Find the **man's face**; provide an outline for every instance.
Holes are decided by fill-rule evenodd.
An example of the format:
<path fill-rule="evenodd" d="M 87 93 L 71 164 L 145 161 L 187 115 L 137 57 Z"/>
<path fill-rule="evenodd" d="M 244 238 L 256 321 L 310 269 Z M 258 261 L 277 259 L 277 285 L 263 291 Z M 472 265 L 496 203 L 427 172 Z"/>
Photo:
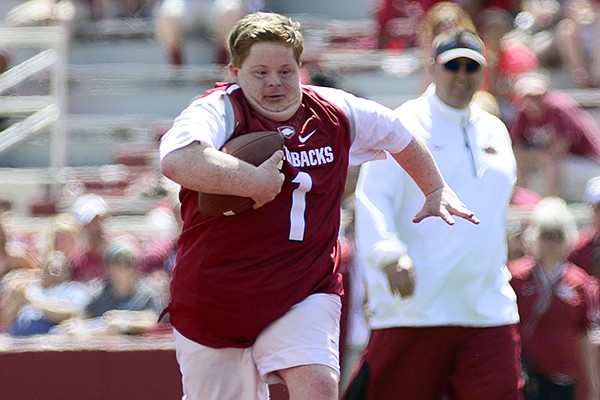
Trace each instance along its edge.
<path fill-rule="evenodd" d="M 239 68 L 230 64 L 229 69 L 235 81 L 242 89 L 246 98 L 255 111 L 268 118 L 277 121 L 284 121 L 290 118 L 297 110 L 300 104 L 301 98 L 299 66 L 295 59 L 292 48 L 281 44 L 269 42 L 258 42 L 252 46 L 248 56 Z"/>
<path fill-rule="evenodd" d="M 436 84 L 436 92 L 442 101 L 451 107 L 461 109 L 465 107 L 470 103 L 473 96 L 480 86 L 483 78 L 483 66 L 475 61 L 468 58 L 458 58 L 451 60 L 445 64 L 434 63 L 432 66 L 433 70 L 434 83 Z"/>

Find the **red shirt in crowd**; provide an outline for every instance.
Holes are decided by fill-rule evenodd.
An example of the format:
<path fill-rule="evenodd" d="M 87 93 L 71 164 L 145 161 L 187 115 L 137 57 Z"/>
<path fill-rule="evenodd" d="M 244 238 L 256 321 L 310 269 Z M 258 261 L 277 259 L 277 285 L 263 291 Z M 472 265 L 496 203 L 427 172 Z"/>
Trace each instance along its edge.
<path fill-rule="evenodd" d="M 509 263 L 512 278 L 511 283 L 516 293 L 521 320 L 520 325 L 522 333 L 522 347 L 523 353 L 538 372 L 542 375 L 552 379 L 560 380 L 568 377 L 580 382 L 585 382 L 581 349 L 579 339 L 585 334 L 599 314 L 598 297 L 598 282 L 575 264 L 568 263 L 563 276 L 553 290 L 548 308 L 537 321 L 534 329 L 530 335 L 523 333 L 524 328 L 533 317 L 534 308 L 543 291 L 532 273 L 536 263 L 533 257 L 527 256 Z"/>
<path fill-rule="evenodd" d="M 104 277 L 106 274 L 106 267 L 103 261 L 103 257 L 92 248 L 88 247 L 76 252 L 71 259 L 72 272 L 72 276 L 74 280 L 85 282 L 97 278 Z"/>
<path fill-rule="evenodd" d="M 573 155 L 594 158 L 600 161 L 600 129 L 590 114 L 575 103 L 567 94 L 554 90 L 548 90 L 541 98 L 545 107 L 545 111 L 541 119 L 533 120 L 519 106 L 514 123 L 510 129 L 510 133 L 513 144 L 542 149 L 548 146 L 559 138 L 567 139 L 570 146 L 568 151 Z"/>

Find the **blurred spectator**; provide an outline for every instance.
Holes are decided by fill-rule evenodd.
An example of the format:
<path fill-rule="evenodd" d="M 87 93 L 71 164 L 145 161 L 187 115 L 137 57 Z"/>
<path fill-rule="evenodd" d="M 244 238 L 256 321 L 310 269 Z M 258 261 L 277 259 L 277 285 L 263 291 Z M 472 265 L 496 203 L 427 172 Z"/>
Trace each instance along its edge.
<path fill-rule="evenodd" d="M 180 65 L 185 64 L 185 56 L 184 43 L 186 34 L 199 31 L 210 38 L 214 46 L 214 62 L 225 64 L 230 60 L 226 48 L 226 43 L 229 32 L 236 21 L 248 12 L 257 11 L 262 8 L 262 0 L 161 0 L 155 11 L 155 28 L 157 37 L 161 45 L 167 53 L 170 65 Z"/>
<path fill-rule="evenodd" d="M 150 17 L 156 0 L 122 0 L 118 1 L 110 0 L 28 0 L 10 9 L 5 18 L 6 25 L 15 27 L 26 26 L 38 26 L 59 25 L 74 28 L 79 24 L 89 21 L 100 20 L 107 18 Z"/>
<path fill-rule="evenodd" d="M 416 28 L 416 42 L 420 50 L 423 61 L 423 79 L 420 88 L 420 92 L 425 90 L 432 81 L 431 69 L 427 67 L 433 54 L 432 42 L 435 37 L 444 31 L 454 28 L 461 28 L 475 32 L 476 28 L 472 21 L 470 15 L 459 4 L 448 1 L 441 1 L 433 5 L 423 16 Z"/>
<path fill-rule="evenodd" d="M 0 281 L 0 332 L 4 332 L 9 324 L 13 321 L 15 316 L 23 302 L 25 288 L 34 282 L 39 282 L 42 273 L 41 269 L 16 269 L 5 274 Z"/>
<path fill-rule="evenodd" d="M 182 222 L 178 210 L 176 211 L 165 202 L 161 202 L 158 206 L 151 210 L 146 215 L 146 222 L 151 232 L 149 238 L 144 241 L 144 252 L 142 270 L 145 273 L 154 273 L 158 271 L 166 272 L 170 276 L 173 270 L 177 246 L 177 241 L 180 231 Z"/>
<path fill-rule="evenodd" d="M 46 253 L 48 254 L 54 251 L 58 251 L 67 256 L 68 260 L 72 258 L 77 250 L 79 241 L 82 233 L 79 224 L 71 214 L 67 213 L 60 213 L 53 218 L 48 240 Z"/>
<path fill-rule="evenodd" d="M 461 25 L 460 21 L 465 19 L 465 12 L 467 18 L 473 18 L 484 8 L 497 7 L 512 13 L 517 12 L 521 2 L 514 0 L 487 0 L 469 1 L 465 0 L 453 1 L 423 0 L 414 1 L 402 0 L 375 0 L 374 5 L 374 16 L 377 27 L 377 36 L 378 48 L 394 50 L 400 50 L 422 45 L 418 26 L 423 22 L 430 26 L 435 26 L 437 22 L 441 23 L 440 29 L 437 33 L 430 32 L 429 42 L 443 30 L 454 27 L 463 28 L 475 31 L 469 25 Z M 442 7 L 437 5 L 441 3 L 445 3 Z M 430 17 L 425 16 L 431 13 Z M 455 26 L 451 24 L 459 23 Z"/>
<path fill-rule="evenodd" d="M 514 90 L 517 98 L 515 122 L 510 130 L 518 166 L 518 184 L 535 191 L 544 196 L 555 195 L 570 201 L 579 202 L 583 200 L 584 187 L 589 178 L 600 175 L 600 129 L 590 114 L 576 104 L 569 96 L 551 88 L 548 77 L 538 72 L 524 74 L 516 81 Z"/>
<path fill-rule="evenodd" d="M 509 268 L 513 276 L 511 283 L 516 293 L 521 320 L 520 324 L 523 364 L 526 379 L 525 400 L 571 399 L 588 400 L 600 398 L 600 391 L 597 372 L 598 362 L 597 348 L 593 350 L 590 333 L 599 316 L 598 297 L 598 282 L 579 267 L 566 261 L 567 251 L 577 236 L 577 227 L 563 199 L 553 197 L 542 199 L 533 210 L 527 234 L 530 255 L 511 262 Z"/>
<path fill-rule="evenodd" d="M 563 12 L 562 5 L 565 1 L 549 0 L 526 0 L 521 3 L 521 10 L 516 16 L 514 22 L 515 26 L 531 50 L 535 53 L 540 65 L 547 67 L 552 66 L 560 65 L 560 56 L 555 32 L 557 24 L 563 17 Z"/>
<path fill-rule="evenodd" d="M 417 26 L 424 14 L 436 1 L 434 0 L 423 0 L 412 2 L 403 0 L 399 1 L 395 0 L 378 0 L 374 2 L 374 17 L 376 21 L 377 29 L 377 47 L 381 49 L 400 50 L 416 46 L 416 36 L 415 34 Z M 434 35 L 429 39 L 433 40 Z"/>
<path fill-rule="evenodd" d="M 25 242 L 12 237 L 7 230 L 3 220 L 0 217 L 0 279 L 9 272 L 16 269 L 33 269 L 38 267 L 36 256 Z"/>
<path fill-rule="evenodd" d="M 569 73 L 575 85 L 579 88 L 600 87 L 600 47 L 598 43 L 600 36 L 600 0 L 566 0 L 564 7 L 566 17 L 558 24 L 556 32 L 558 46 L 565 68 Z"/>
<path fill-rule="evenodd" d="M 2 297 L 2 323 L 7 326 L 7 332 L 14 336 L 27 336 L 47 333 L 56 325 L 79 314 L 89 299 L 89 292 L 83 283 L 71 281 L 71 269 L 67 258 L 63 253 L 55 251 L 50 253 L 41 274 L 12 274 L 3 282 Z"/>
<path fill-rule="evenodd" d="M 141 269 L 150 283 L 157 287 L 165 295 L 165 301 L 168 297 L 170 278 L 173 272 L 177 251 L 177 244 L 182 222 L 179 212 L 179 207 L 172 207 L 170 201 L 163 201 L 158 206 L 151 210 L 146 215 L 146 222 L 151 232 L 149 237 L 143 242 L 143 255 Z"/>
<path fill-rule="evenodd" d="M 154 286 L 141 277 L 141 245 L 136 237 L 129 235 L 121 235 L 113 239 L 108 245 L 104 254 L 104 258 L 107 268 L 107 276 L 92 293 L 92 298 L 85 308 L 83 318 L 96 318 L 104 316 L 112 310 L 120 311 L 108 315 L 113 317 L 108 320 L 109 328 L 125 333 L 134 333 L 139 330 L 153 327 L 157 320 L 159 314 L 165 305 L 164 295 Z M 152 322 L 151 327 L 147 325 L 150 320 Z"/>
<path fill-rule="evenodd" d="M 538 62 L 534 52 L 528 47 L 515 38 L 511 33 L 514 28 L 512 15 L 505 9 L 494 7 L 485 9 L 477 16 L 477 25 L 478 31 L 486 47 L 486 58 L 489 64 L 486 69 L 482 88 L 490 92 L 497 100 L 500 112 L 500 117 L 506 125 L 510 126 L 514 118 L 514 113 L 512 95 L 513 84 L 516 76 L 524 72 L 536 70 L 538 66 Z"/>
<path fill-rule="evenodd" d="M 105 225 L 105 221 L 109 213 L 108 206 L 105 200 L 99 195 L 90 193 L 91 194 L 84 194 L 77 198 L 73 204 L 71 211 L 76 220 L 81 225 L 82 239 L 77 248 L 73 253 L 71 260 L 73 271 L 73 279 L 80 281 L 88 281 L 92 279 L 102 277 L 106 275 L 106 271 L 103 257 L 108 241 L 108 233 Z"/>
<path fill-rule="evenodd" d="M 600 177 L 594 177 L 587 182 L 584 197 L 585 202 L 591 206 L 592 210 L 592 217 L 589 224 L 581 229 L 579 237 L 570 252 L 568 257 L 570 261 L 586 271 L 590 275 L 600 278 Z"/>
<path fill-rule="evenodd" d="M 0 308 L 2 325 L 10 324 L 11 334 L 19 336 L 30 334 L 41 333 L 61 321 L 63 314 L 58 314 L 56 310 L 68 311 L 70 299 L 76 300 L 80 298 L 78 294 L 78 288 L 85 287 L 82 283 L 71 283 L 72 273 L 69 257 L 74 252 L 79 234 L 77 223 L 71 214 L 58 214 L 52 221 L 47 242 L 37 243 L 40 247 L 44 247 L 45 258 L 42 262 L 43 269 L 18 269 L 9 273 L 2 281 L 0 292 L 2 298 Z M 88 300 L 84 299 L 80 303 L 81 308 Z"/>
<path fill-rule="evenodd" d="M 5 18 L 5 25 L 13 27 L 60 25 L 68 27 L 72 26 L 74 22 L 81 19 L 88 20 L 100 14 L 104 15 L 104 10 L 109 4 L 107 0 L 28 0 L 10 9 Z"/>

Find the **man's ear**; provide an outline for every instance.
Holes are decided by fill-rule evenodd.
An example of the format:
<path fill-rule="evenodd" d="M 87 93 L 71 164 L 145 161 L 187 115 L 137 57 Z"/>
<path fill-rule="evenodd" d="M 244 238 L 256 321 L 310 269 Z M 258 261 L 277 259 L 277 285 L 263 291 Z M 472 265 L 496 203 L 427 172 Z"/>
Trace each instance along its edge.
<path fill-rule="evenodd" d="M 228 64 L 228 69 L 230 74 L 235 81 L 237 81 L 237 79 L 239 68 L 236 67 L 231 63 Z"/>

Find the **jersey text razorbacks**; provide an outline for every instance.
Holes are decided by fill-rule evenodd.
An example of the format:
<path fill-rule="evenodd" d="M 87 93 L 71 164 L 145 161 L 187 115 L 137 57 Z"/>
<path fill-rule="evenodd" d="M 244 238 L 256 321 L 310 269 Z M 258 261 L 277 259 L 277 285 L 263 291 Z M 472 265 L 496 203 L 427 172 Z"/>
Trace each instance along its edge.
<path fill-rule="evenodd" d="M 285 147 L 285 158 L 295 167 L 299 167 L 315 166 L 330 163 L 334 161 L 333 149 L 329 146 L 308 150 L 307 151 L 303 150 L 298 152 L 290 151 Z"/>

